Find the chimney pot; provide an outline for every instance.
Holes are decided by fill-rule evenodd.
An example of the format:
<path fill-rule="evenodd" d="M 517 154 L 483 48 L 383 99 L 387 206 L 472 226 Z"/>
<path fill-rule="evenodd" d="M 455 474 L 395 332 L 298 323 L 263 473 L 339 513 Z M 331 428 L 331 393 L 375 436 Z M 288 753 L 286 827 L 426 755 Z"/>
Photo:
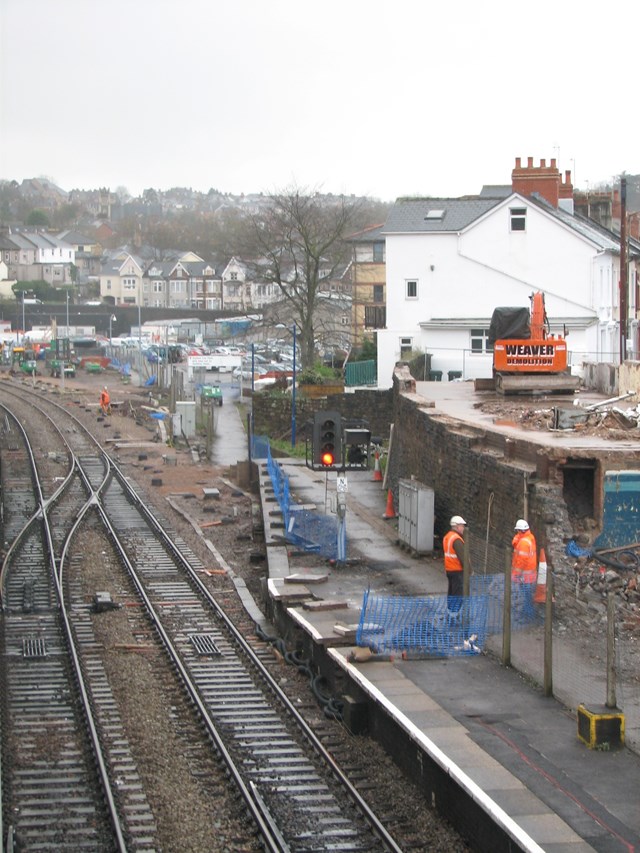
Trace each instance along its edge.
<path fill-rule="evenodd" d="M 521 159 L 520 157 L 516 157 L 516 166 L 515 164 L 516 169 L 520 169 L 521 167 Z"/>
<path fill-rule="evenodd" d="M 550 161 L 550 167 L 553 169 L 557 168 L 556 167 L 556 159 L 554 158 L 553 157 Z"/>
<path fill-rule="evenodd" d="M 541 168 L 545 168 L 546 166 L 546 161 L 545 159 L 541 159 L 540 162 L 540 166 Z"/>
<path fill-rule="evenodd" d="M 533 157 L 528 157 L 528 168 L 533 168 Z"/>

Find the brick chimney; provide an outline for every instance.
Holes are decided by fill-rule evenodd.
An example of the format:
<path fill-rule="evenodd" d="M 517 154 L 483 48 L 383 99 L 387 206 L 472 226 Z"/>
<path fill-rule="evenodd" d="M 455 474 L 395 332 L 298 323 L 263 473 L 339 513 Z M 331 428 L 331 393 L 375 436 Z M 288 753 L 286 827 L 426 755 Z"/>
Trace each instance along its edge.
<path fill-rule="evenodd" d="M 522 166 L 521 158 L 517 157 L 515 167 L 512 171 L 512 190 L 526 196 L 538 193 L 556 208 L 560 206 L 564 209 L 573 209 L 573 189 L 570 170 L 565 172 L 565 178 L 563 182 L 555 158 L 551 159 L 548 167 L 545 159 L 540 159 L 540 166 L 534 166 L 532 157 L 528 158 L 526 166 Z"/>

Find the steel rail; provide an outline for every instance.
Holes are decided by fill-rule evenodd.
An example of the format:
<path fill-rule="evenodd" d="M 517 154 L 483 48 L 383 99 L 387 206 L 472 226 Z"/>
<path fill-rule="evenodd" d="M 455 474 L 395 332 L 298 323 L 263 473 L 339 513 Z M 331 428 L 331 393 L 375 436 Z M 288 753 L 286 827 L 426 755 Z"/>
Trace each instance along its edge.
<path fill-rule="evenodd" d="M 89 433 L 89 438 L 129 501 L 134 504 L 152 530 L 175 561 L 188 575 L 190 581 L 205 599 L 208 606 L 227 630 L 236 645 L 258 673 L 270 692 L 294 721 L 307 742 L 328 768 L 364 818 L 370 831 L 393 853 L 400 853 L 400 849 L 289 699 L 272 677 L 256 653 L 199 578 L 187 558 L 165 530 L 158 518 L 147 506 L 129 480 L 93 437 Z M 135 575 L 135 568 L 121 542 L 118 546 L 123 561 L 147 607 L 153 624 L 176 669 L 189 692 L 220 755 L 224 759 L 268 849 L 284 853 L 288 848 L 267 806 L 253 783 L 246 784 L 235 766 L 235 761 L 226 747 L 208 710 L 168 635 L 162 626 L 159 616 Z M 119 538 L 102 504 L 108 478 L 107 473 L 98 491 L 94 490 L 84 509 L 95 505 L 102 517 L 105 528 L 114 543 L 119 543 Z M 88 432 L 82 423 L 64 408 L 57 407 L 77 424 L 84 435 Z M 76 458 L 77 463 L 81 469 L 84 465 Z M 81 524 L 79 519 L 74 528 Z"/>
<path fill-rule="evenodd" d="M 44 498 L 43 492 L 32 447 L 28 434 L 18 419 L 3 406 L 7 417 L 12 418 L 18 428 L 28 455 L 32 479 L 39 503 L 38 509 L 24 527 L 22 532 L 12 544 L 3 563 L 2 570 L 3 579 L 28 530 L 39 520 L 41 523 L 41 532 L 45 534 L 46 550 L 50 572 L 56 591 L 58 614 L 62 623 L 61 627 L 77 688 L 80 694 L 83 718 L 89 734 L 93 757 L 118 851 L 125 853 L 127 849 L 113 792 L 84 677 L 77 650 L 74 636 L 64 602 L 59 573 L 57 569 L 52 527 L 47 514 L 68 489 L 74 477 L 80 469 L 70 447 L 71 468 L 68 475 L 59 487 L 49 499 Z M 42 415 L 57 429 L 49 415 L 41 410 Z M 61 436 L 65 444 L 69 446 L 65 438 Z"/>

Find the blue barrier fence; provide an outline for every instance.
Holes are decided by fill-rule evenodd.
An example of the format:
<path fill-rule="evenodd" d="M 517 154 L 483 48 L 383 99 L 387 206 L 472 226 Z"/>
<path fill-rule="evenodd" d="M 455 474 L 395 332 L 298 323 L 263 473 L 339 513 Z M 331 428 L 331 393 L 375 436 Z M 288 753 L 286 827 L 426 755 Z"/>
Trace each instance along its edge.
<path fill-rule="evenodd" d="M 450 599 L 445 594 L 421 597 L 398 596 L 386 597 L 372 595 L 369 590 L 365 592 L 359 625 L 356 634 L 356 641 L 359 646 L 367 646 L 377 653 L 388 652 L 414 652 L 440 656 L 476 654 L 483 650 L 486 640 L 486 598 L 482 595 Z"/>
<path fill-rule="evenodd" d="M 476 654 L 484 650 L 488 635 L 502 632 L 504 597 L 504 575 L 478 575 L 470 578 L 470 593 L 468 597 L 450 598 L 445 595 L 432 595 L 423 597 L 403 596 L 380 596 L 372 594 L 369 589 L 365 593 L 356 638 L 357 645 L 369 647 L 376 653 L 404 652 L 446 657 L 452 656 Z M 533 603 L 535 584 L 514 583 L 512 587 L 511 610 L 511 631 L 523 630 L 543 623 L 544 606 Z"/>
<path fill-rule="evenodd" d="M 283 517 L 284 525 L 284 534 L 286 541 L 305 551 L 318 554 L 328 559 L 336 560 L 338 556 L 338 526 L 335 518 L 304 507 L 292 498 L 290 480 L 283 468 L 271 454 L 268 438 L 255 435 L 252 439 L 252 458 L 266 460 L 267 467 L 276 499 Z"/>

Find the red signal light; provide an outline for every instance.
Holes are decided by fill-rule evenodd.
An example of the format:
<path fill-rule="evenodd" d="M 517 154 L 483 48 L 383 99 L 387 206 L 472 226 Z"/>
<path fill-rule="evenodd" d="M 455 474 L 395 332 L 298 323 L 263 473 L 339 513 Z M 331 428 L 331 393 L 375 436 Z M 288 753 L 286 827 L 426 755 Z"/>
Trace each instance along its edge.
<path fill-rule="evenodd" d="M 321 457 L 321 462 L 323 466 L 328 467 L 332 466 L 334 463 L 334 454 L 330 452 L 324 452 Z"/>

